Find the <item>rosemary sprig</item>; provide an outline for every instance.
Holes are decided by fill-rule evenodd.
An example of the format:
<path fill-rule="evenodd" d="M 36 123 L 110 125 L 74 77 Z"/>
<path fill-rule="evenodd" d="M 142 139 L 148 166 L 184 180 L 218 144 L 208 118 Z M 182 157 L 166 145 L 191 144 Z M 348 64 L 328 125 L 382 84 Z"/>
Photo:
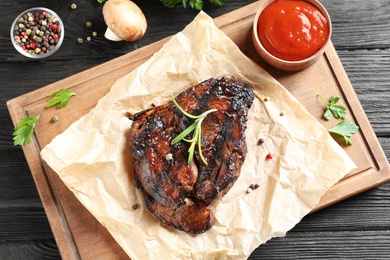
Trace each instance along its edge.
<path fill-rule="evenodd" d="M 188 164 L 190 164 L 193 158 L 196 144 L 198 145 L 198 152 L 201 159 L 204 164 L 207 165 L 207 163 L 202 153 L 201 142 L 201 125 L 206 116 L 211 113 L 217 111 L 217 109 L 211 109 L 197 116 L 192 115 L 188 113 L 182 108 L 180 106 L 177 102 L 173 96 L 171 96 L 172 100 L 174 104 L 179 110 L 182 113 L 187 117 L 195 120 L 194 123 L 189 126 L 178 135 L 177 137 L 172 140 L 171 145 L 175 144 L 182 140 L 191 144 L 188 150 L 189 155 L 188 158 Z M 192 131 L 193 132 L 191 140 L 186 138 Z"/>

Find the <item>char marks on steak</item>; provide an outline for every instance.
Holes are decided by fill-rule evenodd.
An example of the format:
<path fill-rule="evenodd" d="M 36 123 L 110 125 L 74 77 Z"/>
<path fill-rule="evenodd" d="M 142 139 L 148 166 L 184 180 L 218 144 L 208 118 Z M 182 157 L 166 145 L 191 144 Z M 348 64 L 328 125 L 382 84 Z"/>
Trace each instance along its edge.
<path fill-rule="evenodd" d="M 201 124 L 202 134 L 201 145 L 203 155 L 207 162 L 207 166 L 201 161 L 196 147 L 194 159 L 191 164 L 187 164 L 189 143 L 181 141 L 172 146 L 171 141 L 194 121 L 186 117 L 175 107 L 172 101 L 164 104 L 138 113 L 132 117 L 133 122 L 130 132 L 130 147 L 134 160 L 135 170 L 134 174 L 137 187 L 144 191 L 146 204 L 149 210 L 164 223 L 177 229 L 193 233 L 201 233 L 206 231 L 214 225 L 214 217 L 209 207 L 210 203 L 217 198 L 226 194 L 238 177 L 247 152 L 245 137 L 248 110 L 252 104 L 254 97 L 252 88 L 248 85 L 233 77 L 224 77 L 220 79 L 211 78 L 182 92 L 175 98 L 178 104 L 187 112 L 194 115 L 199 115 L 208 110 L 216 108 L 217 112 L 209 113 Z M 172 155 L 172 159 L 167 158 L 168 153 Z"/>

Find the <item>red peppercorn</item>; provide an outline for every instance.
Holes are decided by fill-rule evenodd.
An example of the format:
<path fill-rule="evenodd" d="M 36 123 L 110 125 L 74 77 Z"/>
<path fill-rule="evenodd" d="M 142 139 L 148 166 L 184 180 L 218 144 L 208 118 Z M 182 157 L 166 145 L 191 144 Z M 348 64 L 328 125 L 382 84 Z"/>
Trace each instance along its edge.
<path fill-rule="evenodd" d="M 60 38 L 59 37 L 58 34 L 53 34 L 53 38 L 56 39 Z"/>
<path fill-rule="evenodd" d="M 30 46 L 32 49 L 36 49 L 36 42 L 32 42 L 30 45 Z"/>
<path fill-rule="evenodd" d="M 270 160 L 271 158 L 272 160 L 272 156 L 269 152 L 266 157 L 266 159 Z"/>
<path fill-rule="evenodd" d="M 51 28 L 54 32 L 55 31 L 58 29 L 58 25 L 56 24 L 55 24 L 51 26 Z"/>
<path fill-rule="evenodd" d="M 34 17 L 37 18 L 39 17 L 39 13 L 37 11 L 35 14 L 34 12 Z"/>
<path fill-rule="evenodd" d="M 47 11 L 44 11 L 41 13 L 45 16 L 47 13 Z"/>

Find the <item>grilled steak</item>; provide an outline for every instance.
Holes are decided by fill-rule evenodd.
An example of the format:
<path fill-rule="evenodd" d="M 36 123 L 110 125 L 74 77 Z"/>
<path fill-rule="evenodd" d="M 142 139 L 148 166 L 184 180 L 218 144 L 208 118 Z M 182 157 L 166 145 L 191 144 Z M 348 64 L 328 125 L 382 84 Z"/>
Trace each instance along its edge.
<path fill-rule="evenodd" d="M 193 115 L 199 115 L 210 109 L 218 110 L 207 115 L 201 126 L 201 143 L 202 153 L 208 165 L 201 161 L 197 147 L 195 151 L 194 160 L 188 165 L 188 151 L 190 143 L 182 141 L 172 145 L 172 140 L 195 121 L 188 118 L 171 102 L 140 112 L 132 117 L 133 122 L 130 133 L 130 147 L 134 160 L 135 170 L 134 174 L 137 187 L 144 191 L 146 204 L 149 210 L 164 223 L 177 229 L 193 233 L 203 233 L 212 227 L 214 223 L 214 218 L 209 206 L 212 201 L 226 194 L 238 177 L 247 152 L 245 137 L 247 114 L 254 98 L 252 88 L 246 84 L 233 77 L 226 77 L 219 79 L 211 78 L 182 92 L 175 98 L 178 104 L 187 112 Z"/>

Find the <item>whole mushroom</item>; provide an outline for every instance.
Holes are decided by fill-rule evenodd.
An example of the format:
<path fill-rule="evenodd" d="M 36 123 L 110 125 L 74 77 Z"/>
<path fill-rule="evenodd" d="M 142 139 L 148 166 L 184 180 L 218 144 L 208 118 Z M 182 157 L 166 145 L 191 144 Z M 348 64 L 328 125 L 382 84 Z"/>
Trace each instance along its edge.
<path fill-rule="evenodd" d="M 141 9 L 133 2 L 129 0 L 108 0 L 104 5 L 102 11 L 103 15 L 107 28 L 105 35 L 106 38 L 113 41 L 119 41 L 123 40 L 128 41 L 135 41 L 143 37 L 146 31 L 147 27 L 147 22 L 145 17 Z"/>

